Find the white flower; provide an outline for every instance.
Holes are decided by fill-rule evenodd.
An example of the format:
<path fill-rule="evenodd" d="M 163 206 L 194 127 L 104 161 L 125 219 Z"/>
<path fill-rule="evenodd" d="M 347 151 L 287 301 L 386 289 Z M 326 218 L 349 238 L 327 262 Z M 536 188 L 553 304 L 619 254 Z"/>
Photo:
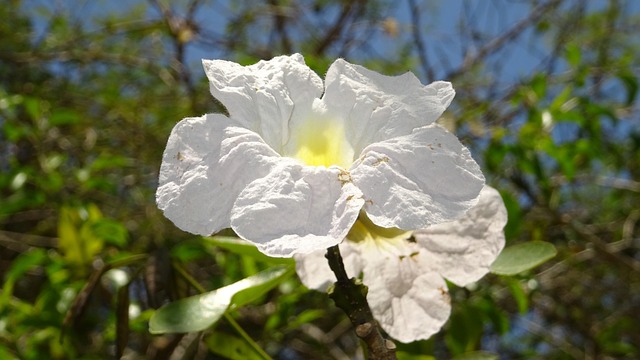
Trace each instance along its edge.
<path fill-rule="evenodd" d="M 504 246 L 503 228 L 507 220 L 506 210 L 501 197 L 495 189 L 485 186 L 480 195 L 479 202 L 463 218 L 412 232 L 377 227 L 364 216 L 360 217 L 347 237 L 339 246 L 347 273 L 351 277 L 362 275 L 362 281 L 368 288 L 367 300 L 376 319 L 390 336 L 402 342 L 410 342 L 427 338 L 439 331 L 449 316 L 451 307 L 445 278 L 459 286 L 465 286 L 478 280 L 488 272 L 490 266 Z M 322 250 L 306 255 L 296 255 L 296 269 L 302 281 L 307 287 L 324 291 L 337 279 L 329 267 Z"/>
<path fill-rule="evenodd" d="M 241 237 L 253 243 L 266 255 L 284 257 L 330 247 L 343 241 L 362 209 L 379 226 L 413 230 L 458 218 L 476 203 L 484 178 L 477 164 L 457 138 L 434 123 L 453 99 L 454 91 L 448 82 L 436 82 L 424 87 L 411 72 L 395 77 L 384 76 L 340 59 L 335 61 L 328 70 L 325 83 L 306 65 L 301 55 L 293 54 L 247 66 L 221 60 L 203 61 L 212 94 L 226 106 L 230 116 L 211 114 L 182 120 L 173 129 L 164 152 L 156 198 L 159 207 L 179 228 L 196 234 L 209 235 L 230 227 Z"/>

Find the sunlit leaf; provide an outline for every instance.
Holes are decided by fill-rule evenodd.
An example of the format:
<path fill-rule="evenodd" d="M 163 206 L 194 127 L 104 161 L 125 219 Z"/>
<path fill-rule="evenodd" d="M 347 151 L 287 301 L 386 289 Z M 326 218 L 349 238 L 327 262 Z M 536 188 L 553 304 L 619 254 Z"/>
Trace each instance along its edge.
<path fill-rule="evenodd" d="M 60 210 L 58 225 L 59 247 L 68 262 L 80 266 L 88 265 L 92 261 L 94 256 L 102 250 L 104 241 L 92 231 L 93 223 L 102 217 L 99 210 L 96 206 L 89 206 L 85 208 L 77 208 L 64 206 Z"/>
<path fill-rule="evenodd" d="M 229 285 L 206 293 L 179 300 L 162 307 L 150 318 L 149 331 L 154 334 L 167 333 L 180 333 L 200 331 L 209 327 L 220 319 L 230 306 L 238 307 L 247 304 L 276 286 L 293 273 L 293 267 L 282 267 L 272 268 Z"/>
<path fill-rule="evenodd" d="M 505 248 L 491 266 L 491 272 L 495 274 L 504 275 L 514 275 L 533 268 L 554 257 L 557 252 L 555 248 L 551 243 L 540 241 L 532 241 L 520 244 Z"/>

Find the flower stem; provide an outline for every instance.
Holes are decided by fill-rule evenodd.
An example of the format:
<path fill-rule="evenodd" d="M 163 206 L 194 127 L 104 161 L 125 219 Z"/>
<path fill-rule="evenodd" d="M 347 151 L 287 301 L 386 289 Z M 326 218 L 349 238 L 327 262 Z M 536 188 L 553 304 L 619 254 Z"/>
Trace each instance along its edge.
<path fill-rule="evenodd" d="M 392 341 L 384 337 L 378 324 L 374 319 L 366 299 L 367 289 L 365 285 L 356 281 L 355 278 L 349 278 L 345 270 L 343 261 L 339 249 L 338 245 L 326 249 L 328 250 L 325 256 L 328 260 L 331 270 L 335 273 L 337 281 L 329 292 L 329 296 L 333 299 L 337 306 L 343 310 L 348 316 L 355 328 L 356 334 L 365 342 L 369 354 L 368 359 L 373 360 L 396 360 L 396 355 L 395 350 L 396 346 Z"/>

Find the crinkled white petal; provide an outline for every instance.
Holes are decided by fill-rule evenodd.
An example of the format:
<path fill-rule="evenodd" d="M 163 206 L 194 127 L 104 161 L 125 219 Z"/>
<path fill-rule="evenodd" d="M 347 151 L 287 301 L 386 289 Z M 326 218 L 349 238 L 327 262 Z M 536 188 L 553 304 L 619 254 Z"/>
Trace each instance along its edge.
<path fill-rule="evenodd" d="M 435 82 L 425 86 L 410 72 L 397 76 L 386 76 L 338 58 L 330 67 L 326 76 L 325 92 L 322 99 L 329 113 L 343 119 L 347 137 L 350 141 L 356 156 L 369 144 L 399 136 L 410 134 L 413 129 L 435 123 L 456 95 L 450 83 L 441 81 Z"/>
<path fill-rule="evenodd" d="M 342 241 L 355 221 L 363 204 L 362 193 L 351 183 L 342 181 L 341 171 L 336 168 L 331 168 L 304 166 L 295 161 L 282 161 L 267 175 L 256 180 L 245 188 L 239 195 L 232 210 L 231 226 L 238 235 L 254 243 L 265 254 L 276 257 L 286 257 L 298 253 L 306 253 L 336 245 Z"/>
<path fill-rule="evenodd" d="M 216 98 L 227 108 L 231 117 L 242 126 L 256 132 L 275 150 L 282 154 L 282 147 L 288 140 L 290 119 L 306 116 L 309 112 L 312 105 L 313 99 L 319 98 L 323 92 L 323 83 L 318 75 L 305 65 L 304 59 L 299 53 L 289 56 L 279 56 L 267 61 L 262 61 L 249 66 L 243 66 L 233 62 L 222 60 L 203 60 L 203 65 L 210 84 L 211 93 Z"/>
<path fill-rule="evenodd" d="M 370 247 L 366 250 L 362 248 L 362 255 L 365 259 L 363 283 L 368 286 L 367 299 L 375 319 L 379 322 L 383 329 L 393 338 L 404 343 L 427 339 L 439 331 L 450 315 L 450 299 L 445 281 L 436 272 L 431 272 L 423 266 L 422 253 L 410 251 L 415 249 L 410 246 L 402 246 L 397 252 Z"/>
<path fill-rule="evenodd" d="M 232 120 L 220 114 L 211 114 L 196 118 L 185 118 L 175 126 L 169 138 L 163 157 L 156 196 L 157 205 L 171 221 L 182 230 L 201 235 L 209 235 L 230 226 L 230 212 L 239 193 L 250 183 L 259 178 L 266 176 L 281 158 L 254 133 L 246 129 L 235 126 Z"/>
<path fill-rule="evenodd" d="M 325 291 L 338 280 L 329 266 L 328 261 L 325 257 L 327 250 L 320 250 L 307 254 L 294 256 L 296 263 L 296 271 L 302 283 L 308 288 L 321 291 Z M 350 278 L 359 276 L 363 266 L 363 259 L 357 246 L 352 246 L 351 242 L 345 240 L 339 244 L 339 247 L 346 273 Z"/>
<path fill-rule="evenodd" d="M 504 247 L 505 239 L 503 229 L 507 221 L 507 212 L 502 199 L 498 191 L 486 185 L 480 193 L 478 204 L 469 210 L 465 216 L 458 220 L 452 222 L 435 225 L 414 232 L 414 236 L 417 242 L 428 254 L 427 264 L 443 276 L 457 285 L 464 286 L 479 279 L 489 272 L 490 266 Z"/>
<path fill-rule="evenodd" d="M 484 177 L 478 165 L 471 156 L 467 148 L 462 145 L 456 137 L 437 125 L 432 125 L 414 130 L 411 134 L 373 144 L 364 149 L 360 158 L 352 167 L 351 176 L 354 183 L 365 195 L 365 210 L 370 219 L 377 225 L 388 228 L 394 227 L 406 230 L 420 229 L 430 225 L 454 220 L 460 217 L 477 202 L 478 195 L 484 184 Z"/>

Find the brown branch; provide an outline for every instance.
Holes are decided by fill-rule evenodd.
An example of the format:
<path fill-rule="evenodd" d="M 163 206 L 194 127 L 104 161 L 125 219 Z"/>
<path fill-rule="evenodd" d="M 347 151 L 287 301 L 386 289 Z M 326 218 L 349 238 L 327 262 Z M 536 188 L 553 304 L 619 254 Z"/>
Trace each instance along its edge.
<path fill-rule="evenodd" d="M 274 29 L 278 35 L 283 52 L 288 53 L 292 53 L 292 45 L 287 34 L 286 29 L 287 18 L 281 5 L 279 5 L 277 0 L 268 0 L 269 4 L 271 7 L 273 15 Z"/>
<path fill-rule="evenodd" d="M 560 4 L 563 0 L 551 0 L 537 6 L 530 12 L 528 16 L 515 24 L 511 29 L 487 43 L 482 47 L 472 56 L 466 56 L 462 64 L 459 68 L 448 73 L 444 78 L 449 79 L 456 77 L 470 70 L 475 65 L 487 56 L 493 53 L 502 47 L 507 43 L 514 40 L 523 33 L 526 28 L 535 23 L 545 15 L 550 10 Z"/>
<path fill-rule="evenodd" d="M 395 360 L 396 356 L 395 352 L 396 346 L 392 341 L 384 337 L 380 328 L 373 316 L 366 300 L 366 296 L 367 288 L 361 283 L 357 283 L 354 278 L 349 279 L 345 269 L 338 245 L 328 248 L 325 257 L 328 259 L 330 267 L 336 276 L 337 280 L 329 294 L 336 304 L 339 307 L 346 313 L 354 326 L 356 334 L 364 341 L 368 348 L 370 360 Z"/>
<path fill-rule="evenodd" d="M 320 41 L 315 48 L 313 52 L 315 55 L 319 55 L 324 54 L 327 48 L 334 42 L 339 39 L 342 31 L 346 27 L 345 25 L 347 21 L 353 12 L 353 10 L 359 8 L 362 4 L 362 0 L 358 1 L 350 1 L 344 2 L 342 10 L 338 18 L 331 28 L 326 32 L 326 34 Z"/>
<path fill-rule="evenodd" d="M 640 262 L 631 257 L 622 254 L 615 250 L 615 245 L 613 246 L 600 238 L 598 235 L 591 231 L 588 227 L 576 220 L 572 220 L 567 223 L 574 231 L 586 238 L 604 258 L 608 258 L 613 263 L 626 265 L 631 270 L 640 274 Z"/>
<path fill-rule="evenodd" d="M 430 65 L 428 59 L 426 49 L 424 45 L 424 41 L 421 34 L 421 25 L 420 10 L 415 0 L 408 0 L 410 9 L 412 26 L 413 41 L 417 51 L 420 61 L 423 72 L 426 78 L 427 82 L 431 82 L 435 80 L 435 76 L 433 70 Z"/>
<path fill-rule="evenodd" d="M 178 77 L 184 85 L 189 95 L 191 102 L 191 108 L 195 109 L 196 90 L 192 80 L 191 74 L 188 68 L 185 64 L 186 60 L 185 48 L 186 44 L 192 40 L 199 30 L 195 22 L 192 18 L 182 18 L 178 16 L 167 6 L 157 0 L 148 0 L 152 6 L 154 6 L 162 16 L 165 23 L 169 31 L 174 47 L 174 61 L 176 70 Z M 193 1 L 190 5 L 188 12 L 189 16 L 194 16 L 195 9 L 198 5 L 197 1 Z"/>

